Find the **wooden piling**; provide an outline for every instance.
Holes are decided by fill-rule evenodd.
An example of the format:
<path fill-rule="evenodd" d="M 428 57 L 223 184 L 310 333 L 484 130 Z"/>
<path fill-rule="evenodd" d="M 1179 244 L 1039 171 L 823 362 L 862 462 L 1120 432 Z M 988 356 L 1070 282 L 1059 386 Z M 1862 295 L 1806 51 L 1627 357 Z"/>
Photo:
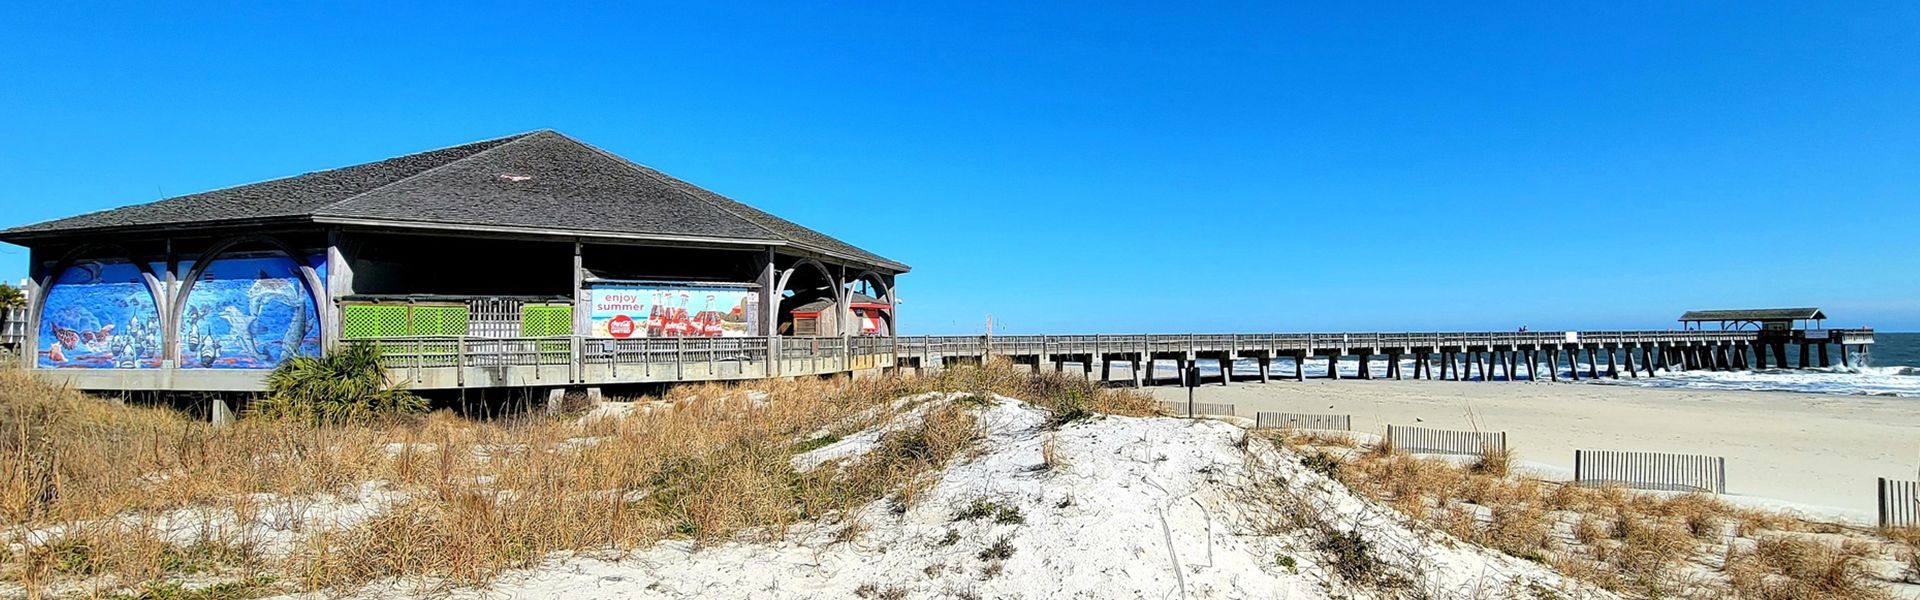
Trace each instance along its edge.
<path fill-rule="evenodd" d="M 1341 378 L 1337 364 L 1339 356 L 1338 354 L 1333 354 L 1328 356 L 1328 364 L 1327 368 L 1328 372 L 1328 378 L 1332 380 L 1338 380 Z"/>

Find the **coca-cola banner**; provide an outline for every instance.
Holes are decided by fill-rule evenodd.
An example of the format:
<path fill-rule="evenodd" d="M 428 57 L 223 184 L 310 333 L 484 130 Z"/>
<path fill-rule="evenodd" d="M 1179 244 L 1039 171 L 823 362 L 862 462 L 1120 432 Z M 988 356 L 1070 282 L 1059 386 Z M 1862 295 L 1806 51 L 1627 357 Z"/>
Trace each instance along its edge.
<path fill-rule="evenodd" d="M 709 337 L 727 337 L 756 335 L 754 324 L 758 322 L 758 293 L 745 287 L 610 284 L 596 284 L 583 291 L 590 315 L 592 336 L 608 338 Z"/>

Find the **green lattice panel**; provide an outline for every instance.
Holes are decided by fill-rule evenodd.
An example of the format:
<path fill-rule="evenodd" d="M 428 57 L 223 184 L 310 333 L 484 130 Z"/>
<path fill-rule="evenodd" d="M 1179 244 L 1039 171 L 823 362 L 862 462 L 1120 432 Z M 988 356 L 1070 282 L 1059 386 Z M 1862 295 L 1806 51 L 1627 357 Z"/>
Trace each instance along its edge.
<path fill-rule="evenodd" d="M 469 334 L 469 309 L 464 305 L 413 305 L 412 312 L 410 335 L 421 336 L 462 336 Z"/>
<path fill-rule="evenodd" d="M 406 305 L 394 304 L 344 304 L 342 308 L 343 328 L 343 338 L 370 338 L 400 336 L 408 335 L 408 313 Z"/>
<path fill-rule="evenodd" d="M 571 305 L 557 304 L 527 304 L 522 307 L 522 325 L 521 334 L 528 337 L 572 335 L 573 331 L 573 314 Z"/>

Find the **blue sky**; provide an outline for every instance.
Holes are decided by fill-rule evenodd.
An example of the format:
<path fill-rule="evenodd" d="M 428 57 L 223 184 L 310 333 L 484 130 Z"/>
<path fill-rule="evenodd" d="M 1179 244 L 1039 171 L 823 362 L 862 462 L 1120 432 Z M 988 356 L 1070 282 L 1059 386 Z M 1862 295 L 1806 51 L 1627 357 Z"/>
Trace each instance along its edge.
<path fill-rule="evenodd" d="M 1841 324 L 1920 330 L 1920 4 L 1635 3 L 1389 4 L 1023 3 L 912 8 L 898 3 L 810 5 L 435 5 L 423 2 L 304 7 L 267 3 L 96 6 L 12 4 L 0 65 L 0 226 L 24 223 L 549 127 L 913 265 L 901 284 L 905 333 L 976 333 L 991 313 L 1004 333 L 1070 332 L 1665 327 L 1685 308 L 1821 305 Z M 25 250 L 0 246 L 0 276 L 16 280 L 26 272 Z"/>

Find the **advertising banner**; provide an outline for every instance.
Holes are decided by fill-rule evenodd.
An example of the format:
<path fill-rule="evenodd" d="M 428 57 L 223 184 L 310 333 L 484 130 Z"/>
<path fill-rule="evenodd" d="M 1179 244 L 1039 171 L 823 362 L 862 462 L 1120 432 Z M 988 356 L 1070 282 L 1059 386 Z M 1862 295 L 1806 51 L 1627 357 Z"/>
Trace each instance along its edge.
<path fill-rule="evenodd" d="M 754 323 L 758 322 L 758 293 L 751 288 L 740 286 L 699 286 L 658 284 L 594 284 L 583 292 L 586 297 L 591 323 L 591 336 L 606 338 L 729 337 L 756 335 Z"/>

